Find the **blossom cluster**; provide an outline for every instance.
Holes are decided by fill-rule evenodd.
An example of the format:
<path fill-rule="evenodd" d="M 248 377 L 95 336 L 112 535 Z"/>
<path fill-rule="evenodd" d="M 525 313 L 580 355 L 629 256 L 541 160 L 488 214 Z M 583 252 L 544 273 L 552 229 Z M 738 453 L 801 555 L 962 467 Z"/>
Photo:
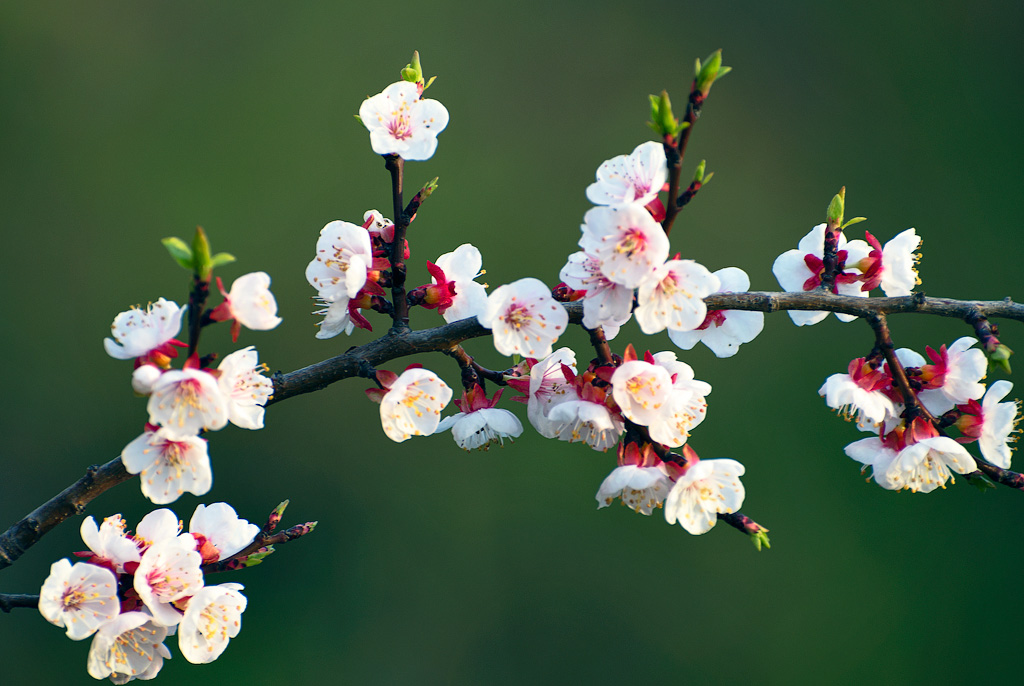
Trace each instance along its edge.
<path fill-rule="evenodd" d="M 171 360 L 178 356 L 177 348 L 189 348 L 189 344 L 177 340 L 187 308 L 162 298 L 145 309 L 135 307 L 116 316 L 111 327 L 112 337 L 104 340 L 106 352 L 117 359 L 135 359 L 131 385 L 136 394 L 148 397 L 148 418 L 143 433 L 126 445 L 120 457 L 128 473 L 140 475 L 142 493 L 155 504 L 170 504 L 185 492 L 204 496 L 212 487 L 212 471 L 204 432 L 218 430 L 230 423 L 253 431 L 263 427 L 264 407 L 273 392 L 272 382 L 261 373 L 266 368 L 258 362 L 258 353 L 252 345 L 225 356 L 215 369 L 209 366 L 214 356 L 201 358 L 195 351 L 179 369 L 171 369 Z M 270 277 L 261 271 L 236 278 L 229 292 L 220 287 L 225 301 L 204 313 L 207 322 L 231 321 L 234 341 L 241 326 L 254 330 L 269 330 L 280 324 L 276 302 L 269 289 Z"/>
<path fill-rule="evenodd" d="M 903 348 L 895 351 L 895 359 L 907 380 L 905 389 L 901 388 L 888 362 L 879 355 L 851 360 L 847 373 L 830 375 L 819 391 L 828 405 L 856 423 L 860 430 L 877 434 L 846 446 L 846 454 L 871 470 L 873 480 L 885 489 L 927 492 L 944 487 L 954 473 L 969 474 L 978 470 L 978 459 L 1003 469 L 1009 469 L 1019 412 L 1019 402 L 1001 402 L 1012 389 L 1011 382 L 999 380 L 986 389 L 982 381 L 987 373 L 987 361 L 983 350 L 975 347 L 977 339 L 965 337 L 937 349 L 926 347 L 927 359 L 913 350 Z M 973 457 L 963 446 L 976 442 L 982 458 Z M 953 428 L 961 435 L 955 439 L 945 434 Z"/>
<path fill-rule="evenodd" d="M 40 591 L 39 611 L 46 620 L 64 629 L 73 641 L 93 637 L 87 662 L 88 674 L 97 679 L 109 678 L 113 683 L 153 679 L 171 654 L 163 641 L 176 634 L 179 649 L 186 660 L 197 665 L 212 662 L 224 652 L 230 640 L 238 635 L 247 600 L 239 583 L 206 584 L 204 566 L 227 562 L 252 544 L 260 528 L 239 517 L 227 503 L 197 506 L 185 534 L 176 515 L 169 509 L 158 509 L 145 516 L 131 533 L 121 515 L 107 516 L 99 526 L 91 516 L 82 522 L 81 535 L 88 550 L 74 554 L 83 559 L 73 564 L 65 558 L 54 563 Z M 237 565 L 247 565 L 244 558 Z"/>
<path fill-rule="evenodd" d="M 663 144 L 648 141 L 638 146 L 630 155 L 622 155 L 602 163 L 597 172 L 597 181 L 588 187 L 587 196 L 596 206 L 585 214 L 578 243 L 582 250 L 570 255 L 559 276 L 573 292 L 571 299 L 583 298 L 583 325 L 590 329 L 602 327 L 608 340 L 615 337 L 621 327 L 634 315 L 643 334 L 653 334 L 667 330 L 673 343 L 688 351 L 700 340 L 721 358 L 736 354 L 739 345 L 753 340 L 763 328 L 763 312 L 708 311 L 703 299 L 712 293 L 748 290 L 749 279 L 744 271 L 732 266 L 713 273 L 696 261 L 669 257 L 669 239 L 659 223 L 666 213 L 658 194 L 666 183 L 668 168 Z"/>

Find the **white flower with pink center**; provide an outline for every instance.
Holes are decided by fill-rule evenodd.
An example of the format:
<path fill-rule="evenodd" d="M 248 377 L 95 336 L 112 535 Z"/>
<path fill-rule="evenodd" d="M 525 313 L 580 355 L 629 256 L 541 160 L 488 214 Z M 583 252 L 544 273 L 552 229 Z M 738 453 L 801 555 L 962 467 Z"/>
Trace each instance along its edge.
<path fill-rule="evenodd" d="M 434 434 L 440 422 L 440 412 L 452 398 L 452 389 L 434 373 L 422 368 L 411 368 L 403 372 L 388 388 L 380 400 L 380 413 L 382 426 L 387 436 L 395 442 L 402 442 L 414 436 Z"/>
<path fill-rule="evenodd" d="M 560 271 L 559 278 L 574 290 L 587 290 L 583 302 L 583 326 L 589 329 L 605 327 L 606 339 L 612 339 L 620 326 L 631 318 L 634 289 L 609 280 L 601 271 L 600 260 L 580 250 L 569 256 L 566 264 Z"/>
<path fill-rule="evenodd" d="M 819 224 L 800 240 L 797 249 L 785 252 L 775 260 L 772 270 L 782 288 L 788 292 L 812 291 L 820 286 L 823 269 L 824 239 L 826 224 Z M 850 268 L 869 255 L 870 247 L 866 242 L 859 240 L 847 242 L 846 237 L 840 232 L 837 243 L 837 256 L 847 267 L 836 277 L 835 292 L 841 295 L 867 297 L 869 293 L 861 291 L 861 272 Z M 790 310 L 789 315 L 797 326 L 816 324 L 826 318 L 829 313 L 821 311 L 802 311 Z M 857 317 L 836 312 L 836 318 L 848 323 Z"/>
<path fill-rule="evenodd" d="M 212 474 L 206 441 L 196 436 L 174 436 L 161 426 L 154 430 L 146 431 L 126 446 L 122 452 L 121 458 L 127 472 L 140 475 L 142 493 L 155 504 L 166 504 L 175 502 L 185 491 L 199 496 L 207 493 L 212 486 Z"/>
<path fill-rule="evenodd" d="M 700 341 L 718 357 L 723 358 L 735 355 L 740 345 L 754 340 L 763 330 L 765 313 L 739 310 L 713 310 L 706 313 L 704 321 L 695 329 L 687 331 L 669 330 L 668 334 L 673 343 L 684 350 L 690 350 Z M 747 292 L 750 288 L 749 276 L 741 269 L 734 267 L 727 267 L 713 273 L 719 280 L 719 286 L 714 293 Z"/>
<path fill-rule="evenodd" d="M 367 281 L 367 271 L 373 264 L 372 249 L 369 232 L 362 227 L 345 221 L 336 220 L 327 224 L 321 231 L 316 246 L 316 255 L 306 268 L 306 280 L 318 291 L 319 297 L 328 303 L 356 297 Z"/>
<path fill-rule="evenodd" d="M 117 514 L 105 518 L 98 527 L 93 517 L 89 516 L 84 519 L 80 528 L 81 538 L 94 555 L 88 560 L 91 564 L 103 566 L 118 574 L 123 573 L 125 564 L 139 561 L 140 553 L 133 539 L 126 535 L 126 524 L 121 515 Z"/>
<path fill-rule="evenodd" d="M 647 467 L 636 465 L 622 465 L 613 470 L 602 483 L 596 495 L 599 509 L 610 505 L 615 498 L 620 498 L 622 503 L 634 511 L 649 516 L 655 508 L 660 507 L 672 488 L 672 483 L 662 466 Z"/>
<path fill-rule="evenodd" d="M 260 527 L 239 517 L 234 509 L 226 503 L 215 503 L 208 506 L 202 504 L 198 505 L 189 523 L 189 532 L 199 543 L 199 551 L 203 558 L 204 563 L 227 559 L 250 544 L 260 532 Z"/>
<path fill-rule="evenodd" d="M 963 414 L 955 425 L 967 437 L 961 441 L 976 440 L 983 456 L 989 462 L 1004 469 L 1009 469 L 1012 455 L 1010 443 L 1016 440 L 1019 406 L 1019 401 L 1007 402 L 999 402 L 1012 390 L 1013 384 L 1005 380 L 998 380 L 989 387 L 980 404 L 975 399 L 957 407 Z"/>
<path fill-rule="evenodd" d="M 518 354 L 525 357 L 540 358 L 551 354 L 553 344 L 564 331 L 568 321 L 568 315 L 564 307 L 552 298 L 550 290 L 543 282 L 534 278 L 524 278 L 494 290 L 488 297 L 486 310 L 477 317 L 481 326 L 492 330 L 494 345 L 498 352 L 507 356 Z"/>
<path fill-rule="evenodd" d="M 574 374 L 576 370 L 575 352 L 568 348 L 560 348 L 531 367 L 527 387 L 527 413 L 529 421 L 540 434 L 546 438 L 555 438 L 558 434 L 558 427 L 548 416 L 552 408 L 563 402 L 579 399 L 572 384 L 568 381 L 562 368 L 565 364 Z M 522 391 L 522 384 L 517 384 L 515 380 L 510 380 L 508 384 Z"/>
<path fill-rule="evenodd" d="M 136 611 L 121 614 L 101 626 L 94 636 L 88 656 L 87 667 L 89 675 L 96 679 L 110 678 L 114 684 L 123 684 L 135 679 L 148 680 L 155 678 L 162 667 L 163 660 L 172 657 L 163 642 L 168 632 L 168 627 L 158 624 L 148 613 Z"/>
<path fill-rule="evenodd" d="M 228 420 L 228 403 L 213 375 L 205 371 L 187 367 L 181 370 L 166 371 L 153 386 L 147 407 L 150 423 L 160 425 L 166 429 L 165 435 L 176 438 L 183 438 L 196 435 L 202 430 L 218 430 L 224 427 Z"/>
<path fill-rule="evenodd" d="M 910 295 L 916 285 L 921 283 L 915 266 L 920 257 L 916 252 L 921 244 L 921 239 L 916 233 L 915 229 L 908 229 L 895 237 L 882 247 L 879 242 L 870 232 L 866 232 L 866 238 L 872 248 L 871 252 L 856 265 L 864 274 L 864 282 L 860 288 L 865 292 L 880 286 L 885 294 L 890 297 Z"/>
<path fill-rule="evenodd" d="M 745 495 L 745 490 L 739 478 L 745 471 L 743 464 L 731 459 L 710 459 L 700 461 L 690 466 L 686 472 L 678 478 L 667 497 L 664 506 L 665 519 L 670 524 L 679 523 L 685 530 L 694 535 L 706 533 L 716 524 L 718 514 L 736 513 L 742 505 Z"/>
<path fill-rule="evenodd" d="M 596 205 L 613 205 L 636 204 L 642 207 L 655 200 L 667 180 L 668 174 L 667 162 L 662 143 L 648 141 L 637 146 L 631 154 L 618 156 L 602 163 L 596 173 L 597 181 L 588 187 L 586 193 L 588 199 Z"/>
<path fill-rule="evenodd" d="M 673 383 L 670 374 L 666 368 L 641 360 L 632 360 L 625 362 L 617 368 L 611 378 L 614 399 L 623 415 L 635 423 L 647 426 L 660 420 L 673 390 Z"/>
<path fill-rule="evenodd" d="M 204 664 L 212 662 L 223 653 L 231 639 L 237 636 L 241 627 L 241 616 L 247 605 L 247 598 L 239 592 L 244 588 L 240 583 L 225 583 L 214 586 L 207 586 L 198 591 L 189 601 L 182 620 L 178 627 L 178 645 L 185 659 L 194 664 Z"/>
<path fill-rule="evenodd" d="M 612 413 L 606 405 L 582 399 L 562 402 L 550 410 L 548 417 L 556 427 L 558 440 L 572 442 L 583 442 L 589 445 L 595 450 L 605 451 L 616 445 L 625 428 L 623 421 Z"/>
<path fill-rule="evenodd" d="M 637 322 L 644 333 L 653 334 L 668 329 L 674 331 L 695 329 L 704 322 L 707 311 L 703 298 L 719 289 L 719 279 L 703 266 L 692 260 L 669 260 L 654 270 L 652 278 L 641 283 L 638 292 L 638 306 L 635 312 Z"/>
<path fill-rule="evenodd" d="M 579 246 L 599 261 L 601 272 L 611 281 L 633 288 L 654 277 L 655 269 L 667 260 L 669 248 L 669 241 L 662 228 L 643 207 L 635 205 L 612 207 L 594 207 L 585 214 Z"/>
<path fill-rule="evenodd" d="M 258 353 L 254 347 L 250 346 L 230 354 L 223 359 L 218 367 L 220 374 L 218 381 L 221 391 L 227 400 L 228 420 L 233 424 L 245 429 L 256 430 L 263 428 L 265 405 L 273 394 L 273 384 L 271 380 L 260 373 L 267 368 L 258 362 Z"/>
<path fill-rule="evenodd" d="M 194 594 L 203 587 L 203 576 L 200 568 L 202 560 L 196 549 L 196 540 L 191 534 L 183 534 L 172 539 L 166 539 L 155 542 L 144 553 L 134 576 L 134 588 L 156 622 L 167 627 L 176 626 L 181 620 L 182 614 L 172 603 Z"/>
<path fill-rule="evenodd" d="M 38 609 L 46 620 L 57 626 L 66 628 L 68 637 L 74 640 L 81 640 L 91 635 L 105 622 L 117 616 L 120 611 L 120 601 L 117 595 L 117 581 L 110 569 L 83 562 L 72 564 L 65 558 L 51 564 L 51 570 L 40 591 Z"/>
<path fill-rule="evenodd" d="M 136 306 L 116 316 L 111 326 L 112 338 L 103 339 L 105 350 L 111 357 L 124 360 L 146 357 L 153 353 L 162 353 L 168 357 L 175 357 L 176 353 L 171 346 L 176 342 L 175 337 L 181 329 L 182 317 L 187 308 L 179 307 L 176 303 L 160 298 L 157 302 L 150 305 L 144 310 Z"/>
<path fill-rule="evenodd" d="M 215 321 L 221 321 L 233 318 L 235 323 L 232 328 L 233 340 L 237 340 L 239 327 L 244 326 L 251 330 L 271 330 L 281 323 L 282 319 L 277 316 L 277 303 L 270 289 L 271 278 L 264 272 L 256 272 L 242 275 L 234 281 L 229 292 L 224 292 L 221 285 L 221 290 L 225 298 L 224 309 L 220 306 L 210 314 Z M 222 284 L 218 276 L 218 285 Z"/>
<path fill-rule="evenodd" d="M 486 286 L 475 281 L 476 278 L 484 274 L 481 252 L 474 246 L 468 243 L 459 246 L 455 251 L 443 254 L 436 261 L 436 266 L 441 269 L 449 280 L 455 282 L 455 293 L 452 298 L 452 302 L 443 314 L 445 321 L 450 322 L 477 316 L 485 311 L 487 306 Z"/>
<path fill-rule="evenodd" d="M 951 472 L 966 474 L 977 470 L 977 465 L 973 457 L 958 443 L 952 439 L 944 436 L 936 436 L 931 438 L 927 438 L 906 447 L 901 450 L 885 471 L 885 487 L 894 490 L 909 490 L 913 492 L 927 493 L 939 488 L 945 488 L 946 481 L 952 478 Z"/>
<path fill-rule="evenodd" d="M 882 390 L 891 385 L 891 379 L 881 370 L 867 363 L 864 358 L 858 358 L 850 362 L 848 373 L 831 375 L 819 390 L 819 395 L 825 397 L 827 405 L 838 412 L 846 419 L 855 418 L 858 425 L 866 430 L 872 430 L 887 419 L 895 419 L 899 417 L 895 404 Z"/>
<path fill-rule="evenodd" d="M 402 81 L 390 85 L 381 93 L 366 99 L 360 106 L 359 118 L 369 131 L 373 151 L 380 155 L 396 154 L 407 160 L 427 160 L 434 154 L 437 144 L 437 136 L 448 125 L 449 113 L 441 103 L 432 99 L 423 99 L 417 83 Z"/>

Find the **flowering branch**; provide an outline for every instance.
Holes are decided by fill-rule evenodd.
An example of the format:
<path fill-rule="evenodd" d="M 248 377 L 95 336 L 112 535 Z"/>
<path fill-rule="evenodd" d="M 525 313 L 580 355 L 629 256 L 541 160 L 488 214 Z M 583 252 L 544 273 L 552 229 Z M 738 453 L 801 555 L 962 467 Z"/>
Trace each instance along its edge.
<path fill-rule="evenodd" d="M 980 314 L 987 318 L 1002 318 L 1024 322 L 1024 305 L 1012 302 L 1009 298 L 999 301 L 971 301 L 926 297 L 920 293 L 911 296 L 884 298 L 862 298 L 815 291 L 811 292 L 762 292 L 718 293 L 707 296 L 704 300 L 709 310 L 747 310 L 767 313 L 794 310 L 838 312 L 866 318 L 887 314 L 918 313 L 967 320 Z M 382 337 L 339 355 L 291 372 L 274 374 L 274 393 L 267 406 L 295 396 L 320 390 L 343 379 L 359 376 L 366 363 L 374 367 L 397 358 L 429 352 L 443 352 L 466 340 L 490 335 L 491 331 L 480 325 L 476 319 L 465 319 L 437 327 L 403 333 L 390 331 Z M 88 503 L 98 495 L 131 477 L 124 469 L 119 457 L 103 465 L 90 468 L 83 477 L 21 519 L 0 536 L 0 569 L 10 565 L 46 533 L 70 516 L 83 513 Z M 1003 470 L 992 479 L 1016 488 L 1023 484 L 1015 472 Z M 582 303 L 564 303 L 572 324 L 582 322 Z"/>

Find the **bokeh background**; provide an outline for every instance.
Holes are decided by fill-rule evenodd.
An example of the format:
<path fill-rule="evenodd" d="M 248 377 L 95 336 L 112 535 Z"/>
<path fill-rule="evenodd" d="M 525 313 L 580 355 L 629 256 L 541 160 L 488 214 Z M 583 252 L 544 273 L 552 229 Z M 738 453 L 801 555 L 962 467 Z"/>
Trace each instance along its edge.
<path fill-rule="evenodd" d="M 691 140 L 687 169 L 705 157 L 716 178 L 684 212 L 672 234 L 673 249 L 710 267 L 742 266 L 758 289 L 775 290 L 771 262 L 822 219 L 830 196 L 846 184 L 849 212 L 884 241 L 911 225 L 924 236 L 923 289 L 933 295 L 986 299 L 1024 296 L 1020 265 L 1022 5 L 1008 2 L 650 3 L 566 2 L 212 3 L 6 2 L 0 9 L 0 158 L 3 300 L 0 519 L 6 526 L 77 478 L 87 465 L 108 460 L 138 434 L 146 412 L 127 384 L 130 365 L 107 358 L 100 344 L 114 315 L 135 303 L 186 296 L 187 277 L 164 253 L 158 239 L 206 227 L 215 247 L 239 257 L 222 276 L 269 271 L 285 324 L 270 333 L 243 332 L 272 370 L 292 370 L 341 352 L 369 335 L 319 342 L 304 270 L 322 225 L 389 206 L 388 176 L 353 116 L 362 100 L 394 81 L 415 47 L 452 117 L 433 160 L 406 166 L 410 188 L 439 175 L 442 188 L 422 210 L 411 232 L 414 283 L 428 280 L 422 263 L 469 241 L 481 248 L 492 287 L 531 274 L 552 283 L 575 243 L 596 166 L 646 140 L 647 94 L 666 89 L 683 104 L 695 60 L 720 47 L 734 72 L 717 85 Z M 214 665 L 193 667 L 176 653 L 158 678 L 162 684 L 309 683 L 515 684 L 532 683 L 949 683 L 1016 679 L 1024 499 L 1006 488 L 983 494 L 964 484 L 928 495 L 893 494 L 865 482 L 841 449 L 861 435 L 826 409 L 816 392 L 823 379 L 872 347 L 869 327 L 830 320 L 807 331 L 779 313 L 736 358 L 719 361 L 702 348 L 682 355 L 713 388 L 709 417 L 692 439 L 703 457 L 730 456 L 747 464 L 745 512 L 771 529 L 773 549 L 758 554 L 744 536 L 723 525 L 701 538 L 617 506 L 597 512 L 593 495 L 615 458 L 527 433 L 512 446 L 468 455 L 444 435 L 391 444 L 357 379 L 272 407 L 263 432 L 227 429 L 210 437 L 216 483 L 207 497 L 184 496 L 172 507 L 186 521 L 198 502 L 227 501 L 257 523 L 280 499 L 292 499 L 285 523 L 320 520 L 315 535 L 282 548 L 264 566 L 222 578 L 244 583 L 250 600 L 241 635 Z M 85 683 L 88 642 L 74 643 L 30 610 L 0 617 L 3 684 Z M 60 526 L 1 576 L 0 591 L 35 592 L 53 561 L 82 547 L 75 520 Z M 897 344 L 921 349 L 971 333 L 963 323 L 903 316 L 892 321 Z M 131 481 L 98 498 L 88 510 L 99 518 L 119 511 L 134 523 L 151 507 Z M 616 343 L 669 350 L 667 335 L 643 338 L 632 324 Z M 483 338 L 468 348 L 494 368 L 505 364 Z M 439 355 L 419 359 L 456 384 L 452 361 Z M 207 344 L 225 354 L 232 349 L 225 331 L 213 331 Z M 1007 323 L 1003 340 L 1023 350 L 1020 325 Z M 412 324 L 427 328 L 440 319 L 421 309 Z M 586 358 L 582 335 L 566 338 Z"/>

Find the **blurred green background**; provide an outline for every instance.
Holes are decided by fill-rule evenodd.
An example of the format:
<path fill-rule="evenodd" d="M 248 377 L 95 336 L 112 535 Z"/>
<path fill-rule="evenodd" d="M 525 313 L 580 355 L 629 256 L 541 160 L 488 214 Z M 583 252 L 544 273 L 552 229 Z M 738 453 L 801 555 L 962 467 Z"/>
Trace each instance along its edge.
<path fill-rule="evenodd" d="M 716 87 L 691 140 L 687 168 L 705 157 L 716 178 L 684 212 L 672 235 L 673 248 L 713 269 L 736 264 L 750 273 L 754 289 L 776 290 L 770 264 L 819 221 L 832 194 L 846 184 L 849 216 L 862 215 L 882 241 L 913 225 L 923 237 L 922 288 L 932 295 L 987 299 L 1024 296 L 1019 235 L 1024 5 L 1006 2 L 578 3 L 395 2 L 384 3 L 6 2 L 0 9 L 0 167 L 4 268 L 1 525 L 9 524 L 77 478 L 88 464 L 107 461 L 139 433 L 146 412 L 127 384 L 130 365 L 107 358 L 100 345 L 115 314 L 138 302 L 185 298 L 187 277 L 163 252 L 158 239 L 206 227 L 216 249 L 236 254 L 225 280 L 256 269 L 271 273 L 284 324 L 270 333 L 243 332 L 239 345 L 255 344 L 271 370 L 295 370 L 369 338 L 316 340 L 310 288 L 302 276 L 321 226 L 333 219 L 356 221 L 372 206 L 390 214 L 388 176 L 353 115 L 364 97 L 382 91 L 417 48 L 452 119 L 433 160 L 406 165 L 410 188 L 439 175 L 441 186 L 412 227 L 413 283 L 429 280 L 422 263 L 469 240 L 481 248 L 492 287 L 531 274 L 551 283 L 576 243 L 587 187 L 599 163 L 646 140 L 647 94 L 666 89 L 683 104 L 694 59 L 720 47 L 734 71 Z M 256 522 L 284 497 L 292 499 L 285 523 L 319 519 L 315 535 L 281 549 L 266 565 L 222 578 L 245 583 L 250 601 L 241 635 L 215 664 L 193 667 L 176 653 L 158 683 L 522 684 L 527 683 L 946 683 L 1019 679 L 1014 653 L 1022 621 L 1014 598 L 1022 562 L 1023 498 L 1007 489 L 982 494 L 964 484 L 928 495 L 893 494 L 865 482 L 841 449 L 862 435 L 832 414 L 815 394 L 823 379 L 872 346 L 867 326 L 829 321 L 807 330 L 770 315 L 763 335 L 730 360 L 717 360 L 703 348 L 682 355 L 713 388 L 708 419 L 692 439 L 704 457 L 730 456 L 747 464 L 745 512 L 771 529 L 773 549 L 757 554 L 745 537 L 722 525 L 701 538 L 619 507 L 596 512 L 594 494 L 615 457 L 527 434 L 505 449 L 465 454 L 445 435 L 395 444 L 386 439 L 359 380 L 272 407 L 263 432 L 226 429 L 210 438 L 216 483 L 206 498 L 184 497 L 172 506 L 186 521 L 198 502 L 227 501 Z M 87 640 L 76 645 L 30 610 L 0 617 L 2 683 L 86 683 Z M 0 577 L 0 591 L 35 592 L 53 561 L 82 547 L 75 520 L 54 531 Z M 897 344 L 921 349 L 971 333 L 963 323 L 904 316 L 892 321 Z M 133 523 L 151 507 L 131 481 L 98 498 L 88 510 L 98 517 L 121 511 Z M 669 350 L 665 334 L 644 339 L 632 324 L 616 343 Z M 494 368 L 505 364 L 483 338 L 467 347 Z M 456 384 L 458 371 L 446 357 L 420 360 Z M 207 343 L 224 354 L 233 349 L 225 331 L 213 331 Z M 1007 323 L 1003 340 L 1022 351 L 1021 326 Z M 433 326 L 437 314 L 417 310 L 413 326 Z M 566 339 L 587 359 L 582 335 Z"/>

